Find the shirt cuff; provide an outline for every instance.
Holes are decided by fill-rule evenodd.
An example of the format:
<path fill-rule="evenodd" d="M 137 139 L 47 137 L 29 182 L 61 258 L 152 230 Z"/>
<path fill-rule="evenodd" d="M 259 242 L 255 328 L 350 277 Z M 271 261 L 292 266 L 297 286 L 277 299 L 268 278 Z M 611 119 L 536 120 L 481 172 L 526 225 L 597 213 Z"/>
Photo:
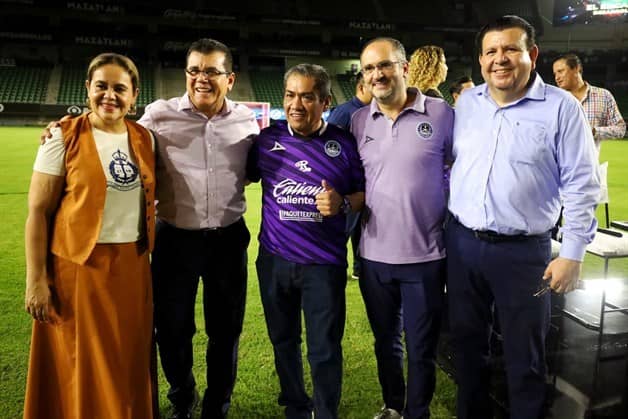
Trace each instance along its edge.
<path fill-rule="evenodd" d="M 559 256 L 563 258 L 579 261 L 583 261 L 586 250 L 587 244 L 581 241 L 568 238 L 570 237 L 563 236 L 563 240 L 561 244 Z"/>

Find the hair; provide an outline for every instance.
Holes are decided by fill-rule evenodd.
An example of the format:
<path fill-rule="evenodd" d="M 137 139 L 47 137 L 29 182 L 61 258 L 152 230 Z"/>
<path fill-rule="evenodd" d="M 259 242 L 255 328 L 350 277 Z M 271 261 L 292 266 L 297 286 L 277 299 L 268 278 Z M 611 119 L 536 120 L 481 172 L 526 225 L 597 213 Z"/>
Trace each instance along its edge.
<path fill-rule="evenodd" d="M 286 86 L 288 78 L 294 74 L 300 75 L 304 77 L 312 78 L 315 82 L 314 87 L 315 92 L 318 94 L 320 100 L 323 101 L 329 97 L 331 97 L 331 80 L 329 75 L 325 68 L 319 65 L 306 63 L 302 63 L 294 66 L 287 70 L 284 76 L 284 89 Z"/>
<path fill-rule="evenodd" d="M 116 65 L 124 69 L 130 75 L 132 86 L 134 91 L 139 88 L 139 73 L 136 66 L 131 59 L 123 55 L 115 53 L 102 53 L 91 60 L 87 70 L 87 80 L 91 82 L 94 72 L 101 67 L 110 64 Z"/>
<path fill-rule="evenodd" d="M 395 53 L 400 61 L 407 62 L 406 52 L 404 47 L 402 43 L 396 39 L 389 37 L 378 37 L 368 41 L 363 47 L 361 51 L 360 56 L 361 57 L 366 48 L 372 44 L 376 42 L 388 42 L 392 46 Z"/>
<path fill-rule="evenodd" d="M 422 92 L 432 88 L 437 89 L 438 85 L 447 77 L 440 64 L 444 61 L 444 50 L 440 47 L 432 45 L 427 45 L 416 49 L 410 58 L 408 74 L 408 86 L 418 87 Z"/>
<path fill-rule="evenodd" d="M 564 60 L 567 66 L 571 69 L 575 69 L 579 68 L 579 71 L 582 72 L 582 63 L 580 59 L 576 54 L 572 53 L 568 53 L 560 56 L 555 59 L 554 62 L 556 62 L 560 60 Z"/>
<path fill-rule="evenodd" d="M 225 57 L 224 64 L 225 70 L 229 72 L 233 72 L 233 58 L 230 49 L 224 44 L 216 40 L 208 38 L 201 38 L 190 45 L 187 52 L 186 57 L 186 64 L 188 59 L 192 52 L 197 52 L 203 54 L 210 54 L 215 52 L 219 52 L 223 53 Z"/>
<path fill-rule="evenodd" d="M 464 75 L 455 80 L 450 86 L 449 91 L 450 95 L 453 97 L 454 93 L 459 94 L 460 94 L 463 88 L 463 84 L 473 81 L 470 76 Z"/>
<path fill-rule="evenodd" d="M 517 28 L 522 29 L 526 34 L 526 47 L 529 51 L 536 43 L 536 36 L 534 27 L 526 20 L 516 15 L 505 15 L 483 26 L 478 33 L 476 37 L 476 47 L 479 54 L 482 55 L 482 44 L 485 34 L 492 31 L 502 31 L 506 29 Z"/>

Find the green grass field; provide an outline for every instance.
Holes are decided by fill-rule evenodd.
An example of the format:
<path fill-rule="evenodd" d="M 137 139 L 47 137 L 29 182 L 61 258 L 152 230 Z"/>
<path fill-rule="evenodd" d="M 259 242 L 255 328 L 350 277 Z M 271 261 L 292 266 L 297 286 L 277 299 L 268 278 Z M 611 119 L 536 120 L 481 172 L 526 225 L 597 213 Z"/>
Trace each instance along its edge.
<path fill-rule="evenodd" d="M 0 314 L 0 416 L 4 418 L 21 418 L 28 355 L 31 321 L 23 309 L 24 271 L 23 229 L 27 210 L 26 202 L 28 186 L 41 128 L 14 128 L 0 127 L 0 166 L 2 170 L 0 181 Z M 235 389 L 230 418 L 282 418 L 282 411 L 277 404 L 278 383 L 274 368 L 271 346 L 266 333 L 254 266 L 254 260 L 257 253 L 257 241 L 253 239 L 249 249 L 249 279 L 247 308 L 239 355 L 238 381 Z M 344 342 L 344 377 L 340 416 L 344 418 L 369 418 L 382 406 L 372 347 L 372 337 L 356 281 L 349 281 L 347 287 L 347 318 Z M 603 144 L 602 159 L 610 162 L 609 179 L 611 219 L 628 219 L 628 200 L 625 193 L 628 182 L 628 142 L 610 141 Z M 439 371 L 436 394 L 432 406 L 432 418 L 454 418 L 455 387 L 449 378 Z M 260 185 L 251 185 L 247 191 L 249 209 L 246 218 L 253 238 L 258 235 L 260 216 Z M 204 351 L 206 338 L 199 332 L 195 338 L 195 374 L 201 391 L 205 386 Z M 602 263 L 587 255 L 584 267 L 584 277 L 601 277 Z M 628 277 L 628 261 L 616 260 L 611 262 L 611 275 Z M 169 413 L 169 404 L 166 398 L 167 386 L 160 371 L 160 404 L 162 415 Z M 197 303 L 197 330 L 204 329 L 200 303 Z M 603 212 L 598 208 L 598 216 L 603 217 Z"/>

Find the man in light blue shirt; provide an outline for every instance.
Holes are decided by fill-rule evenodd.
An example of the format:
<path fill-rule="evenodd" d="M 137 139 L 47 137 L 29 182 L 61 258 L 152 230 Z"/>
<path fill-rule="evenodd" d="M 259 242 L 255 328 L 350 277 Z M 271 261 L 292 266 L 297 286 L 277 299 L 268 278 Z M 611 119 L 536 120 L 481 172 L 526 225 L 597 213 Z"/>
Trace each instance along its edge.
<path fill-rule="evenodd" d="M 570 292 L 577 283 L 586 246 L 593 238 L 597 225 L 594 212 L 599 192 L 595 149 L 584 113 L 574 98 L 557 88 L 547 85 L 534 70 L 538 55 L 533 26 L 517 16 L 504 16 L 482 28 L 477 37 L 480 65 L 485 83 L 467 91 L 457 102 L 454 135 L 453 153 L 455 160 L 451 176 L 450 221 L 447 226 L 448 284 L 451 329 L 453 334 L 458 388 L 458 418 L 492 418 L 488 394 L 489 376 L 489 335 L 496 314 L 502 331 L 511 419 L 531 419 L 544 417 L 545 387 L 545 339 L 549 324 L 550 308 L 550 293 L 535 296 L 540 287 L 548 285 L 557 293 Z M 550 262 L 550 230 L 559 217 L 561 202 L 564 207 L 563 240 L 559 257 Z"/>

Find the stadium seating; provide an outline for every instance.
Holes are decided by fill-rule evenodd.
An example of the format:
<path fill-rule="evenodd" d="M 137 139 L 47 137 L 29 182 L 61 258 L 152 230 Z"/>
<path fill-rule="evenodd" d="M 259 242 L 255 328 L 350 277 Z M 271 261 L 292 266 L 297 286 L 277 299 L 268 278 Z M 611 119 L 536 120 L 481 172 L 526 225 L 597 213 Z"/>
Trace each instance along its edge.
<path fill-rule="evenodd" d="M 140 106 L 144 106 L 154 101 L 156 98 L 155 91 L 156 93 L 155 84 L 154 70 L 152 67 L 144 66 L 140 65 L 138 69 L 140 76 L 140 90 L 137 103 Z"/>
<path fill-rule="evenodd" d="M 349 100 L 355 95 L 355 81 L 353 76 L 343 75 L 339 74 L 336 78 L 341 88 L 343 94 L 346 99 Z"/>
<path fill-rule="evenodd" d="M 51 68 L 45 67 L 28 67 L 16 66 L 14 67 L 0 67 L 0 102 L 17 103 L 43 103 L 45 100 L 48 82 L 50 76 Z"/>
<path fill-rule="evenodd" d="M 86 76 L 84 64 L 67 64 L 63 67 L 57 103 L 62 104 L 84 104 L 86 97 L 85 82 Z M 140 66 L 138 70 L 140 74 L 140 92 L 137 104 L 143 106 L 155 100 L 155 85 L 153 68 L 144 68 Z"/>
<path fill-rule="evenodd" d="M 283 76 L 280 72 L 257 71 L 251 71 L 250 74 L 251 83 L 256 101 L 266 102 L 270 102 L 272 107 L 283 107 Z"/>
<path fill-rule="evenodd" d="M 85 66 L 82 64 L 65 64 L 63 68 L 57 99 L 57 103 L 62 104 L 76 104 L 80 105 L 85 104 L 86 95 L 85 84 L 86 75 L 85 74 Z"/>

